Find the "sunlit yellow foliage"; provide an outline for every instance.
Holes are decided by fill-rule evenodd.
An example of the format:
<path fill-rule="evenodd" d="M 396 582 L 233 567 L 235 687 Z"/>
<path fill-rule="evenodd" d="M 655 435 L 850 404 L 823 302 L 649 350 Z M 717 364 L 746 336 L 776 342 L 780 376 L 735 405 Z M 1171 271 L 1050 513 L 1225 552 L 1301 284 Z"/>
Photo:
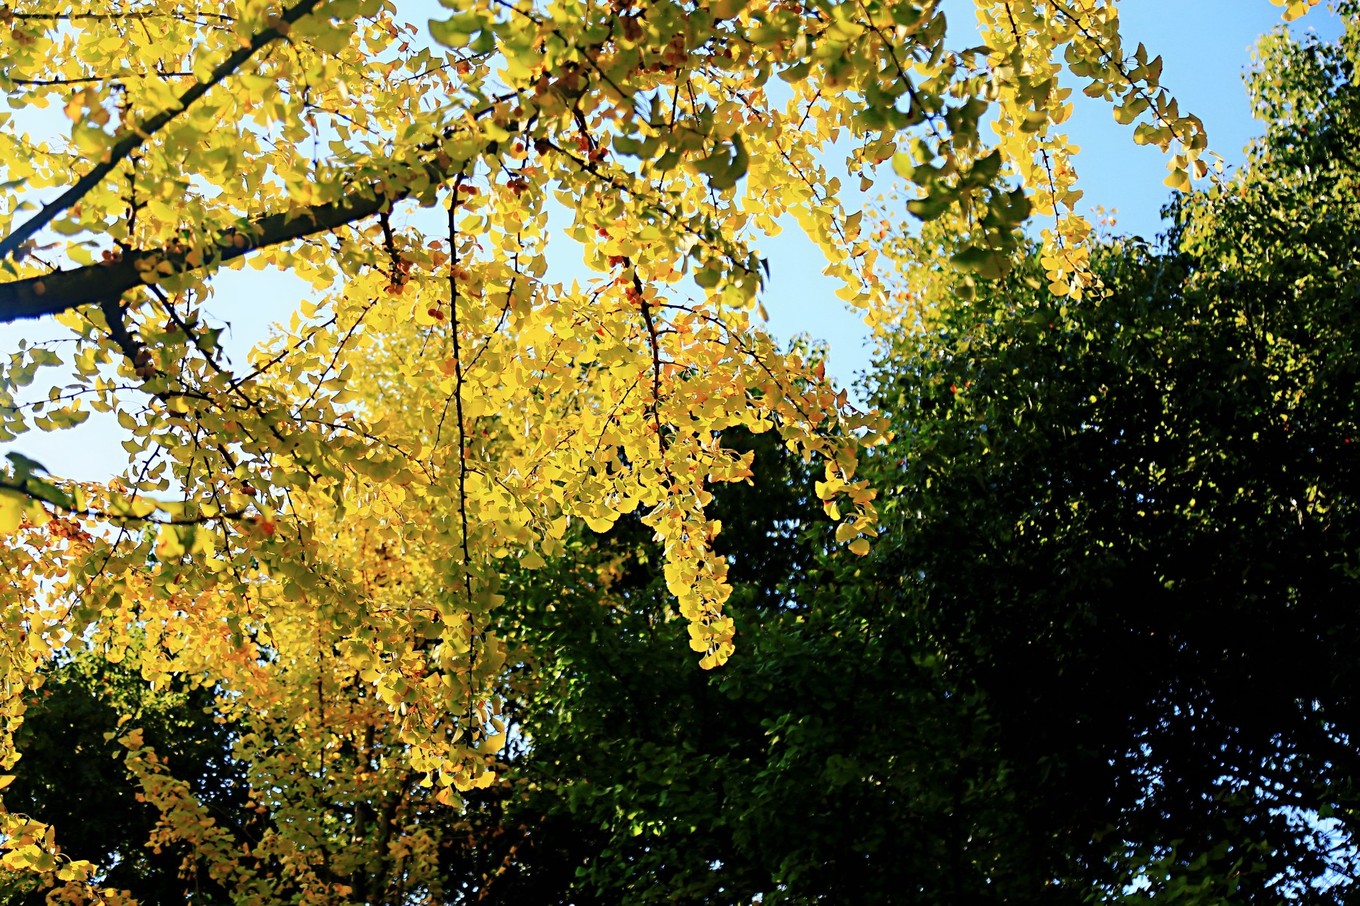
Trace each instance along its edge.
<path fill-rule="evenodd" d="M 1202 169 L 1203 129 L 1159 86 L 1160 59 L 1121 47 L 1115 3 L 1095 0 L 974 0 L 985 46 L 960 46 L 933 0 L 446 0 L 426 27 L 386 0 L 228 1 L 128 0 L 84 6 L 61 0 L 20 0 L 0 8 L 0 83 L 12 112 L 0 113 L 0 321 L 55 316 L 73 342 L 18 349 L 5 365 L 0 440 L 78 425 L 92 411 L 117 413 L 128 458 L 120 479 L 78 486 L 18 457 L 0 479 L 0 530 L 7 538 L 0 638 L 0 769 L 21 771 L 10 737 L 45 666 L 67 646 L 91 646 L 112 660 L 135 658 L 147 682 L 192 681 L 217 689 L 224 718 L 241 725 L 240 757 L 279 794 L 271 809 L 375 796 L 409 770 L 446 802 L 494 780 L 494 754 L 506 737 L 492 692 L 506 653 L 486 628 L 506 567 L 541 569 L 575 524 L 600 532 L 636 509 L 664 547 L 664 574 L 703 667 L 717 667 L 735 651 L 726 564 L 710 547 L 721 527 L 704 513 L 713 483 L 754 480 L 748 460 L 723 446 L 724 429 L 776 430 L 793 449 L 826 463 L 820 494 L 848 551 L 865 554 L 875 533 L 874 491 L 856 476 L 857 451 L 880 440 L 878 418 L 855 410 L 803 355 L 779 350 L 762 329 L 763 241 L 792 221 L 809 237 L 846 298 L 877 324 L 898 316 L 893 255 L 842 183 L 897 185 L 906 212 L 954 238 L 949 266 L 984 279 L 1005 272 L 1018 228 L 1032 212 L 1042 230 L 1053 293 L 1081 296 L 1087 232 L 1062 124 L 1071 107 L 1056 74 L 1066 65 L 1144 141 L 1170 151 L 1176 187 Z M 186 841 L 251 903 L 272 895 L 187 790 L 128 727 L 128 763 L 165 816 L 165 838 Z M 243 265 L 289 272 L 314 286 L 314 299 L 278 301 L 283 331 L 242 362 L 227 361 L 217 340 L 232 300 L 213 297 L 214 273 Z M 0 817 L 4 869 L 35 872 L 73 897 L 97 897 L 95 866 L 67 861 L 39 816 Z M 313 871 L 302 837 L 275 842 L 308 901 L 333 902 L 348 896 Z M 364 769 L 328 756 L 378 726 L 391 751 Z M 15 395 L 43 371 L 54 392 L 42 402 Z M 299 777 L 323 778 L 330 792 L 310 799 Z M 572 258 L 595 276 L 560 276 Z"/>

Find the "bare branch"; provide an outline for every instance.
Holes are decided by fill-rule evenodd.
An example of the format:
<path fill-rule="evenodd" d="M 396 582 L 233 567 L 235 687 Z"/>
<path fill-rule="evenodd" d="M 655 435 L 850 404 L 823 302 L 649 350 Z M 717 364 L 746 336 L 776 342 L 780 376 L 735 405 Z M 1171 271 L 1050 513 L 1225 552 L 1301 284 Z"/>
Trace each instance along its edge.
<path fill-rule="evenodd" d="M 16 85 L 27 86 L 40 86 L 44 87 L 77 85 L 107 82 L 118 82 L 134 79 L 148 78 L 154 75 L 165 78 L 172 77 L 191 77 L 193 72 L 127 72 L 106 76 L 93 76 L 70 78 L 46 79 L 11 78 L 11 82 Z"/>
<path fill-rule="evenodd" d="M 225 14 L 196 11 L 177 13 L 149 10 L 111 13 L 82 12 L 78 13 L 37 13 L 7 12 L 7 17 L 16 20 L 35 21 L 118 21 L 140 19 L 170 18 L 182 21 L 191 21 L 195 19 L 212 19 L 228 22 L 236 21 L 234 17 Z"/>

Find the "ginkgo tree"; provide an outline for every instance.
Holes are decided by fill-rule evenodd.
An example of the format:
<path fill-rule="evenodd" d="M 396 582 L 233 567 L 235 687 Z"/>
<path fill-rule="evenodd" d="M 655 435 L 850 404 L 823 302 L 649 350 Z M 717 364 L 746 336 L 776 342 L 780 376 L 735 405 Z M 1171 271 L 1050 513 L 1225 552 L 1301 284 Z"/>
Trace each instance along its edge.
<path fill-rule="evenodd" d="M 489 763 L 506 736 L 494 692 L 505 650 L 487 627 L 505 568 L 539 568 L 576 523 L 604 531 L 622 514 L 639 511 L 664 551 L 664 577 L 704 668 L 720 665 L 735 650 L 726 561 L 710 549 L 721 526 L 704 514 L 714 483 L 753 480 L 749 459 L 723 445 L 724 429 L 776 430 L 795 451 L 825 463 L 817 490 L 850 552 L 866 553 L 874 533 L 873 489 L 856 476 L 857 450 L 882 438 L 878 417 L 856 411 L 802 355 L 781 352 L 761 329 L 762 241 L 792 219 L 818 247 L 844 298 L 881 323 L 908 301 L 890 291 L 894 261 L 876 248 L 841 185 L 905 177 L 908 211 L 954 237 L 947 265 L 984 279 L 1004 272 L 1021 223 L 1037 218 L 1051 292 L 1080 297 L 1089 278 L 1070 147 L 1059 128 L 1071 110 L 1063 67 L 1134 128 L 1133 139 L 1168 150 L 1173 187 L 1205 171 L 1203 129 L 1160 85 L 1160 58 L 1120 43 L 1117 5 L 1106 0 L 974 0 L 984 45 L 961 45 L 933 0 L 520 0 L 444 0 L 445 13 L 419 29 L 383 0 L 198 3 L 137 0 L 88 7 L 55 0 L 0 5 L 0 82 L 13 113 L 0 114 L 0 322 L 52 317 L 70 333 L 62 344 L 22 344 L 5 365 L 0 440 L 78 425 L 91 411 L 114 413 L 126 434 L 127 468 L 107 483 L 65 481 L 18 452 L 0 478 L 4 565 L 0 765 L 16 765 L 10 736 L 46 666 L 81 647 L 114 661 L 134 658 L 148 684 L 194 682 L 216 690 L 224 721 L 278 720 L 258 749 L 243 730 L 238 758 L 291 746 L 298 757 L 267 788 L 301 791 L 364 726 L 384 725 L 383 771 L 399 762 L 444 804 L 495 779 Z M 240 266 L 288 271 L 315 289 L 278 312 L 286 328 L 239 363 L 222 352 L 213 275 Z M 4 870 L 37 872 L 73 897 L 98 895 L 98 867 L 60 855 L 58 832 L 33 815 L 0 817 Z M 122 737 L 172 835 L 203 848 L 234 846 L 142 741 L 132 715 Z M 555 279 L 548 251 L 567 245 L 598 275 L 585 283 Z M 300 872 L 298 896 L 332 900 L 349 895 Z M 44 108 L 64 116 L 62 135 L 32 135 Z M 241 898 L 269 900 L 268 890 L 240 881 Z"/>

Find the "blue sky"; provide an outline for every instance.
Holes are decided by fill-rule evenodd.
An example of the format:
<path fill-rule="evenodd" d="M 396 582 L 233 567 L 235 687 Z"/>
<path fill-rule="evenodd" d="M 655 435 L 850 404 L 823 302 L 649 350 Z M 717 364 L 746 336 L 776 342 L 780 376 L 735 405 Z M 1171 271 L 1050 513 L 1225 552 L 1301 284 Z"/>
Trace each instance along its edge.
<path fill-rule="evenodd" d="M 1127 49 L 1144 42 L 1152 55 L 1164 56 L 1162 82 L 1180 102 L 1181 111 L 1198 114 L 1206 125 L 1211 147 L 1230 166 L 1243 161 L 1243 147 L 1262 130 L 1252 117 L 1242 75 L 1252 64 L 1252 51 L 1259 37 L 1281 24 L 1281 9 L 1266 0 L 1132 0 L 1120 4 L 1121 22 Z M 1150 240 L 1161 230 L 1159 212 L 1168 198 L 1166 158 L 1157 148 L 1133 145 L 1131 128 L 1116 124 L 1109 104 L 1087 98 L 1073 80 L 1075 111 L 1065 128 L 1082 151 L 1077 160 L 1084 206 L 1116 209 L 1117 232 L 1143 235 Z M 771 258 L 772 277 L 768 302 L 771 330 L 783 338 L 802 331 L 830 343 L 829 373 L 842 383 L 849 383 L 870 365 L 866 331 L 858 317 L 834 299 L 835 285 L 821 276 L 819 268 L 804 246 L 782 238 L 766 247 Z M 1320 6 L 1292 26 L 1296 34 L 1311 28 L 1330 40 L 1341 33 L 1340 17 Z M 950 33 L 966 28 L 975 36 L 971 5 L 967 0 L 944 0 L 946 10 L 961 10 L 950 21 Z"/>
<path fill-rule="evenodd" d="M 1260 35 L 1280 24 L 1280 9 L 1266 0 L 1134 0 L 1120 5 L 1127 47 L 1141 41 L 1164 58 L 1163 82 L 1179 100 L 1182 110 L 1197 113 L 1206 124 L 1212 148 L 1230 165 L 1240 163 L 1244 144 L 1261 130 L 1252 119 L 1241 75 L 1252 62 L 1251 50 Z M 1108 106 L 1075 92 L 1076 109 L 1068 130 L 1082 150 L 1077 162 L 1085 193 L 1084 204 L 1117 210 L 1118 230 L 1152 237 L 1160 230 L 1158 211 L 1167 199 L 1165 158 L 1157 149 L 1133 145 L 1131 129 L 1117 125 Z M 847 385 L 870 364 L 866 331 L 858 316 L 834 297 L 835 286 L 821 275 L 819 255 L 794 227 L 765 245 L 773 273 L 765 301 L 772 332 L 784 339 L 801 332 L 830 345 L 829 375 Z M 261 335 L 271 321 L 285 321 L 299 300 L 300 284 L 247 269 L 219 277 L 213 312 L 232 324 L 231 347 L 241 351 Z M 14 448 L 37 459 L 60 475 L 91 479 L 105 478 L 125 462 L 112 419 L 95 418 L 79 430 L 52 435 L 30 432 L 11 445 L 0 445 L 0 454 Z M 946 10 L 959 10 L 950 23 L 955 43 L 963 47 L 976 42 L 970 3 L 965 0 L 944 0 Z M 0 353 L 12 350 L 20 337 L 52 336 L 51 327 L 29 322 L 0 329 Z M 1295 30 L 1313 28 L 1329 39 L 1340 32 L 1340 18 L 1320 6 L 1294 26 Z M 433 0 L 398 0 L 400 13 L 420 26 L 443 11 Z"/>

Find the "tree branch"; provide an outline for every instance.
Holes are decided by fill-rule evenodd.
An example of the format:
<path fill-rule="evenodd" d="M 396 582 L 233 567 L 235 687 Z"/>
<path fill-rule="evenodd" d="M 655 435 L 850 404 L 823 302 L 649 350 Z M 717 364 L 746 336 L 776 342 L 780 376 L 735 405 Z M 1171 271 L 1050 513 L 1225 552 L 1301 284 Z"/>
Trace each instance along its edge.
<path fill-rule="evenodd" d="M 449 127 L 415 148 L 412 159 L 392 163 L 391 175 L 385 179 L 375 177 L 365 185 L 351 184 L 350 194 L 340 200 L 258 217 L 242 228 L 223 231 L 215 249 L 124 249 L 120 259 L 0 284 L 0 324 L 58 314 L 87 304 L 99 304 L 146 283 L 142 273 L 154 272 L 157 265 L 168 262 L 176 274 L 230 261 L 254 250 L 329 231 L 377 214 L 410 195 L 402 175 L 422 169 L 433 182 L 440 183 L 466 164 L 449 158 L 440 150 L 443 142 L 455 135 L 462 126 Z M 513 91 L 487 99 L 484 106 L 468 114 L 474 122 L 492 114 L 499 105 L 517 96 Z M 434 160 L 422 159 L 421 155 L 434 155 Z"/>
<path fill-rule="evenodd" d="M 95 187 L 126 158 L 157 132 L 183 112 L 214 86 L 233 73 L 261 48 L 286 34 L 291 25 L 312 11 L 323 0 L 301 0 L 286 10 L 274 24 L 253 36 L 249 43 L 241 47 L 216 66 L 206 81 L 197 82 L 180 95 L 176 107 L 163 110 L 128 131 L 109 148 L 104 158 L 61 195 L 0 241 L 0 260 L 12 255 L 24 242 L 58 215 L 69 208 Z"/>
<path fill-rule="evenodd" d="M 329 231 L 378 213 L 395 200 L 375 187 L 370 192 L 360 192 L 339 201 L 318 205 L 295 212 L 269 214 L 251 222 L 247 228 L 226 231 L 211 258 L 197 250 L 170 252 L 163 250 L 129 250 L 118 260 L 6 283 L 0 285 L 0 324 L 58 314 L 84 305 L 100 303 L 144 284 L 143 272 L 154 272 L 158 263 L 169 262 L 177 274 L 236 259 L 254 250 Z"/>
<path fill-rule="evenodd" d="M 9 79 L 14 85 L 47 87 L 54 86 L 80 85 L 101 82 L 116 82 L 131 79 L 137 79 L 148 78 L 154 75 L 164 78 L 175 77 L 191 77 L 193 72 L 127 72 L 108 76 L 93 76 L 70 78 L 42 79 L 14 78 Z"/>
<path fill-rule="evenodd" d="M 236 21 L 234 17 L 225 14 L 200 11 L 189 11 L 181 14 L 149 10 L 145 11 L 129 11 L 113 13 L 82 12 L 76 13 L 39 12 L 33 13 L 7 12 L 7 17 L 17 20 L 56 21 L 115 21 L 141 19 L 171 18 L 186 22 L 192 18 L 214 19 L 229 22 Z"/>

